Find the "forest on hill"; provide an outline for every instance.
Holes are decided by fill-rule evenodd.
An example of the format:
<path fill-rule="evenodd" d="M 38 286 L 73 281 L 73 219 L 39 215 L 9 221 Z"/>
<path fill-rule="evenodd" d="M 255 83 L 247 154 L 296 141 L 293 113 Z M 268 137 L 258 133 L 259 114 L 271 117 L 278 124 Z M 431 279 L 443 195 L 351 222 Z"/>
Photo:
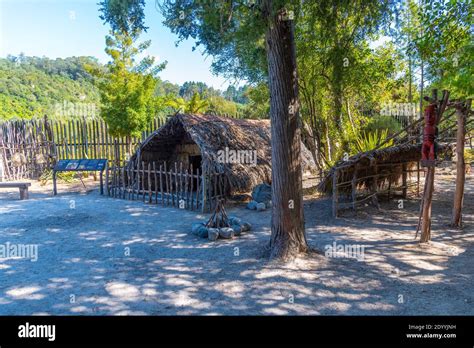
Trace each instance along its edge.
<path fill-rule="evenodd" d="M 93 78 L 84 68 L 84 64 L 93 64 L 98 65 L 97 61 L 89 57 L 74 57 L 63 59 L 55 59 L 32 57 L 27 57 L 23 55 L 15 56 L 10 55 L 6 58 L 0 58 L 0 119 L 22 118 L 27 119 L 34 117 L 41 117 L 45 114 L 51 115 L 56 104 L 62 105 L 66 102 L 98 103 L 100 94 L 94 84 Z"/>
<path fill-rule="evenodd" d="M 105 68 L 93 57 L 73 57 L 52 59 L 45 57 L 32 57 L 21 55 L 16 56 L 10 55 L 5 58 L 0 58 L 0 120 L 19 119 L 29 119 L 46 115 L 51 118 L 67 118 L 100 116 L 101 100 L 96 77 L 89 72 L 91 68 L 101 70 Z M 178 109 L 188 107 L 192 98 L 207 100 L 203 105 L 206 112 L 236 116 L 240 115 L 253 118 L 264 117 L 265 110 L 260 114 L 256 114 L 259 110 L 252 111 L 248 106 L 252 99 L 258 98 L 258 91 L 246 86 L 240 87 L 230 86 L 224 91 L 215 89 L 202 82 L 187 81 L 182 86 L 155 77 L 156 84 L 154 94 L 161 102 L 161 107 L 157 111 L 155 116 L 163 116 L 175 113 Z"/>

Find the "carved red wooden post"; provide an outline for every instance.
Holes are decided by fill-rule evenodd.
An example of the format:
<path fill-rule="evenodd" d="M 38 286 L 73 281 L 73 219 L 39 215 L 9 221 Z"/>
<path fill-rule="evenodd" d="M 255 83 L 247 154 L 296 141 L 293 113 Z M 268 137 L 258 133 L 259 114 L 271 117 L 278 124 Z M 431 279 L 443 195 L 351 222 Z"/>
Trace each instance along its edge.
<path fill-rule="evenodd" d="M 437 90 L 434 88 L 432 98 L 427 97 L 423 98 L 431 103 L 426 107 L 424 116 L 425 122 L 423 135 L 422 154 L 422 158 L 421 162 L 422 166 L 427 167 L 425 179 L 425 187 L 422 202 L 422 208 L 420 212 L 420 217 L 417 229 L 417 233 L 421 224 L 421 235 L 420 242 L 425 243 L 431 241 L 431 212 L 432 200 L 434 189 L 435 164 L 436 158 L 436 146 L 437 126 L 448 103 L 449 97 L 449 92 L 445 90 L 443 92 L 443 97 L 441 101 L 438 101 Z"/>
<path fill-rule="evenodd" d="M 425 124 L 424 129 L 423 135 L 422 154 L 422 161 L 421 159 L 422 166 L 431 167 L 435 165 L 436 155 L 436 146 L 435 148 L 437 121 L 437 103 L 431 103 L 426 107 L 424 115 Z"/>

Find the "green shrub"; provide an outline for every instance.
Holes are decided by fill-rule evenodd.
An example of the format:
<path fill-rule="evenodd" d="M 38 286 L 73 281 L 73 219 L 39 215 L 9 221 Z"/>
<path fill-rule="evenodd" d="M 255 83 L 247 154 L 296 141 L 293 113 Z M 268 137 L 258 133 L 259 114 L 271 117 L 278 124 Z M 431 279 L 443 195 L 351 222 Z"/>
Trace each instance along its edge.
<path fill-rule="evenodd" d="M 76 179 L 76 172 L 58 172 L 57 175 L 57 179 L 59 182 L 70 183 L 74 182 Z M 42 186 L 47 185 L 48 181 L 52 180 L 53 175 L 51 174 L 53 173 L 51 169 L 45 169 L 40 177 L 40 185 Z"/>
<path fill-rule="evenodd" d="M 473 163 L 474 161 L 474 149 L 466 148 L 464 149 L 464 153 L 465 163 L 468 164 Z"/>
<path fill-rule="evenodd" d="M 375 116 L 377 117 L 370 118 L 368 124 L 364 127 L 364 131 L 371 133 L 377 131 L 387 130 L 388 135 L 394 134 L 402 130 L 402 126 L 398 120 L 393 117 L 389 116 Z"/>

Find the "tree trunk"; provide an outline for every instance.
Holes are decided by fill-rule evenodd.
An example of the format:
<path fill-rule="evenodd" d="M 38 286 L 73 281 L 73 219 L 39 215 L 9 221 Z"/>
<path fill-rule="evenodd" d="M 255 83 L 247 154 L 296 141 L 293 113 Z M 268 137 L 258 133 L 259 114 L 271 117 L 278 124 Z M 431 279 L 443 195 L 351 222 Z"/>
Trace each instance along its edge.
<path fill-rule="evenodd" d="M 456 184 L 453 208 L 452 225 L 456 227 L 460 228 L 462 224 L 462 210 L 464 190 L 465 178 L 464 144 L 465 136 L 464 114 L 462 109 L 460 108 L 456 110 L 457 120 L 457 132 L 456 155 L 457 159 L 456 176 Z"/>
<path fill-rule="evenodd" d="M 419 102 L 420 114 L 420 119 L 424 118 L 423 117 L 423 104 L 424 86 L 424 63 L 422 59 L 421 62 L 421 73 L 420 92 L 420 98 Z M 422 128 L 420 127 L 421 135 L 422 133 Z"/>
<path fill-rule="evenodd" d="M 313 130 L 308 124 L 304 123 L 303 124 L 301 128 L 303 142 L 311 153 L 314 161 L 318 170 L 318 171 L 322 170 L 322 166 L 320 162 L 318 152 L 319 154 L 319 145 L 316 138 L 313 134 Z"/>
<path fill-rule="evenodd" d="M 353 134 L 356 134 L 356 129 L 351 113 L 349 99 L 346 99 L 346 105 L 348 118 L 350 122 L 351 126 L 351 127 Z"/>
<path fill-rule="evenodd" d="M 333 109 L 334 115 L 334 120 L 336 129 L 340 135 L 343 131 L 342 108 L 342 88 L 341 84 L 342 74 L 341 68 L 335 63 L 333 77 L 333 95 L 334 111 Z"/>
<path fill-rule="evenodd" d="M 270 251 L 270 258 L 288 259 L 308 250 L 305 232 L 302 191 L 301 142 L 298 85 L 293 21 L 288 19 L 283 8 L 274 8 L 272 0 L 265 0 L 264 7 L 269 23 L 266 35 L 266 39 L 269 79 L 272 156 L 272 211 Z"/>
<path fill-rule="evenodd" d="M 326 144 L 327 152 L 327 157 L 330 162 L 332 162 L 333 154 L 332 155 L 333 149 L 333 148 L 331 144 L 331 140 L 329 136 L 329 130 L 327 125 L 326 124 L 325 131 Z"/>
<path fill-rule="evenodd" d="M 335 49 L 335 53 L 332 66 L 331 87 L 332 87 L 333 109 L 334 114 L 333 115 L 336 129 L 339 135 L 342 135 L 343 131 L 342 109 L 343 107 L 342 99 L 343 97 L 343 88 L 342 83 L 344 72 L 343 74 L 344 64 L 344 53 L 341 49 L 338 43 Z M 338 42 L 338 40 L 335 41 Z"/>
<path fill-rule="evenodd" d="M 413 100 L 412 95 L 412 61 L 410 56 L 408 59 L 408 65 L 409 83 L 408 98 L 408 102 L 411 104 Z M 411 105 L 410 106 L 411 108 Z"/>
<path fill-rule="evenodd" d="M 434 188 L 434 184 L 435 166 L 431 167 L 427 167 L 427 171 L 425 179 L 425 188 L 423 201 L 422 214 L 421 234 L 420 243 L 428 243 L 431 239 L 431 214 L 432 200 Z"/>

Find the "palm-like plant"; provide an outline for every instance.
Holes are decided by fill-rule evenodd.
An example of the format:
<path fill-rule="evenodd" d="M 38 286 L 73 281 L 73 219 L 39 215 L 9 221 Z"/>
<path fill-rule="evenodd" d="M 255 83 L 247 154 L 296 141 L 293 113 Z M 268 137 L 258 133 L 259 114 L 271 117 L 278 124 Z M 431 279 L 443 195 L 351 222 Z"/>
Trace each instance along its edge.
<path fill-rule="evenodd" d="M 180 97 L 171 99 L 165 104 L 170 107 L 177 113 L 181 112 L 186 113 L 194 114 L 201 113 L 205 112 L 208 108 L 209 104 L 208 100 L 201 98 L 200 94 L 194 93 L 191 99 L 188 101 Z"/>
<path fill-rule="evenodd" d="M 355 143 L 355 148 L 356 152 L 365 152 L 373 150 L 381 144 L 387 139 L 388 135 L 388 129 L 381 130 L 376 130 L 372 132 L 363 132 L 356 138 Z M 384 143 L 380 148 L 388 147 L 393 145 L 393 139 Z"/>
<path fill-rule="evenodd" d="M 209 105 L 209 103 L 206 99 L 202 99 L 199 93 L 194 93 L 192 98 L 191 99 L 187 104 L 187 106 L 185 112 L 188 113 L 200 113 L 204 112 L 208 109 Z"/>

